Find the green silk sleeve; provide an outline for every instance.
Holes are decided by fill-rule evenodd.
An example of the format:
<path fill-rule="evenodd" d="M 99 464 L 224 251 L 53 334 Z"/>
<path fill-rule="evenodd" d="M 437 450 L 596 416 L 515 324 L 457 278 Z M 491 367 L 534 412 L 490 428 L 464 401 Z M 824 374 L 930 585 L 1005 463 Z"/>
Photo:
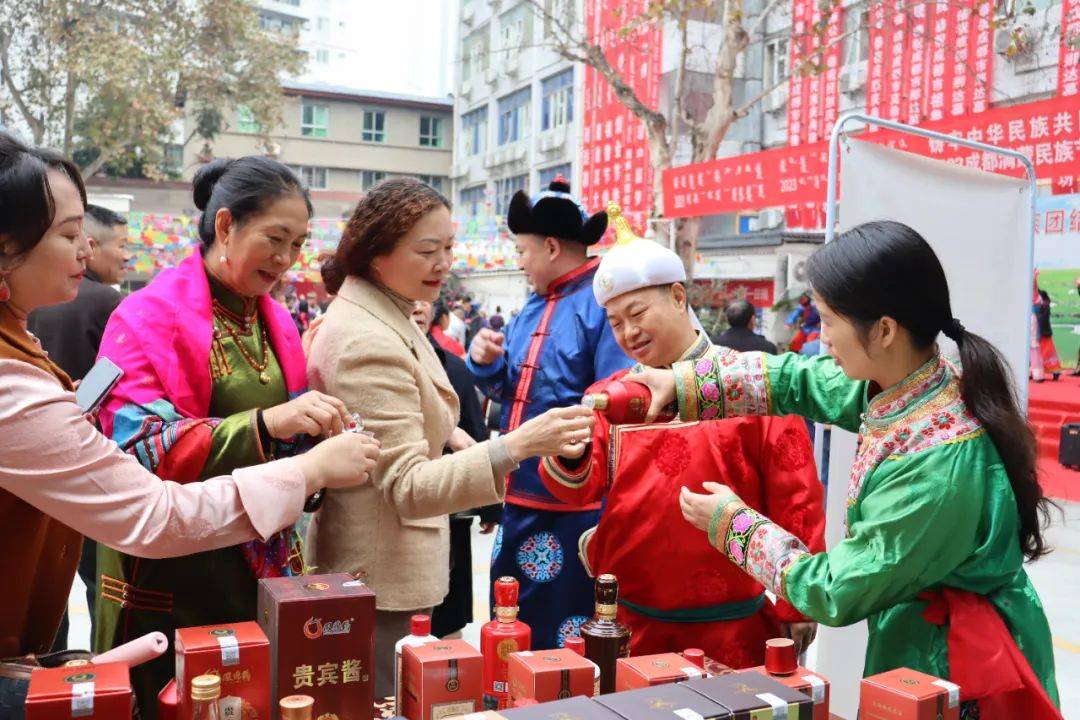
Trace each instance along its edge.
<path fill-rule="evenodd" d="M 796 354 L 770 355 L 763 353 L 735 353 L 716 347 L 707 357 L 694 361 L 682 361 L 674 365 L 677 398 L 681 417 L 685 420 L 705 420 L 739 416 L 796 414 L 816 422 L 831 424 L 853 432 L 857 432 L 866 404 L 866 383 L 850 380 L 829 356 L 808 357 Z"/>
<path fill-rule="evenodd" d="M 854 514 L 847 538 L 827 552 L 811 554 L 789 533 L 739 502 L 728 503 L 719 515 L 714 542 L 729 558 L 809 618 L 831 626 L 846 626 L 914 596 L 920 591 L 939 583 L 973 553 L 984 499 L 984 485 L 965 476 L 957 458 L 963 454 L 947 447 L 884 462 L 869 480 Z"/>
<path fill-rule="evenodd" d="M 259 437 L 256 418 L 257 410 L 246 410 L 229 415 L 216 425 L 211 436 L 211 447 L 201 476 L 207 478 L 231 473 L 234 469 L 260 464 L 267 461 Z"/>

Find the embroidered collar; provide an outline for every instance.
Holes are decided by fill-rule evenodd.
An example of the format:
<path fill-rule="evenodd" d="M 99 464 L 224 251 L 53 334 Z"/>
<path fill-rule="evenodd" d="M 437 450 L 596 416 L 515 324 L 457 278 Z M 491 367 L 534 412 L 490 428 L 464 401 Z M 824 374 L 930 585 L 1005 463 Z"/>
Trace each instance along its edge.
<path fill-rule="evenodd" d="M 706 356 L 713 346 L 710 340 L 701 330 L 696 331 L 696 339 L 684 353 L 680 356 L 679 361 L 694 360 L 699 360 Z"/>
<path fill-rule="evenodd" d="M 869 401 L 866 416 L 867 423 L 889 423 L 919 407 L 936 395 L 947 383 L 951 376 L 949 365 L 939 353 L 902 381 L 876 395 Z"/>

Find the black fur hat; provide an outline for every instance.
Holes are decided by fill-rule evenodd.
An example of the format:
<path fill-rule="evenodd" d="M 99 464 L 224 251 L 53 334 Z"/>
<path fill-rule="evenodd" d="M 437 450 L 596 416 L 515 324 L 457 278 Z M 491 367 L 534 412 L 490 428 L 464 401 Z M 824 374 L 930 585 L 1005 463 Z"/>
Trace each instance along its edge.
<path fill-rule="evenodd" d="M 578 242 L 588 246 L 597 243 L 606 232 L 608 220 L 606 212 L 601 211 L 590 217 L 578 200 L 571 195 L 569 182 L 560 174 L 533 201 L 524 191 L 518 191 L 511 200 L 506 223 L 513 234 L 533 234 Z"/>

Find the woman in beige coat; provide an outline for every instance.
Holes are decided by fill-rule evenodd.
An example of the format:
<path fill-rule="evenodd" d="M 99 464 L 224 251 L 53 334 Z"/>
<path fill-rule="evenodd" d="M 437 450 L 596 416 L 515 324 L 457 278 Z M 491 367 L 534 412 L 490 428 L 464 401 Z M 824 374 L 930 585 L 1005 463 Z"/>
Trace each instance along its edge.
<path fill-rule="evenodd" d="M 415 300 L 435 301 L 451 267 L 454 231 L 447 200 L 431 187 L 412 179 L 389 179 L 370 189 L 356 207 L 334 257 L 323 268 L 324 283 L 337 296 L 308 343 L 308 386 L 342 399 L 350 411 L 358 412 L 383 448 L 369 487 L 329 492 L 308 533 L 308 558 L 320 572 L 351 572 L 374 589 L 377 597 L 376 650 L 376 693 L 381 697 L 393 692 L 393 644 L 408 632 L 408 617 L 415 612 L 429 612 L 448 592 L 449 542 L 448 513 L 503 501 L 505 476 L 523 458 L 540 455 L 580 455 L 591 432 L 592 414 L 582 407 L 556 409 L 534 419 L 507 435 L 478 444 L 457 428 L 459 403 L 437 355 L 410 317 Z M 444 457 L 444 446 L 455 451 Z"/>

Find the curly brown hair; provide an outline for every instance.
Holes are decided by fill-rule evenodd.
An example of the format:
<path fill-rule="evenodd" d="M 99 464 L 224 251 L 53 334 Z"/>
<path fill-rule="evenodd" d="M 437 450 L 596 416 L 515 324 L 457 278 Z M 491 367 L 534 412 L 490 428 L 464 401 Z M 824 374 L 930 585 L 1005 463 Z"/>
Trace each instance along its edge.
<path fill-rule="evenodd" d="M 392 178 L 378 183 L 368 190 L 355 209 L 347 224 L 334 256 L 321 267 L 322 278 L 328 292 L 336 295 L 347 276 L 369 277 L 372 260 L 390 254 L 398 242 L 423 217 L 440 206 L 450 209 L 451 205 L 443 195 L 427 184 L 412 178 Z"/>

